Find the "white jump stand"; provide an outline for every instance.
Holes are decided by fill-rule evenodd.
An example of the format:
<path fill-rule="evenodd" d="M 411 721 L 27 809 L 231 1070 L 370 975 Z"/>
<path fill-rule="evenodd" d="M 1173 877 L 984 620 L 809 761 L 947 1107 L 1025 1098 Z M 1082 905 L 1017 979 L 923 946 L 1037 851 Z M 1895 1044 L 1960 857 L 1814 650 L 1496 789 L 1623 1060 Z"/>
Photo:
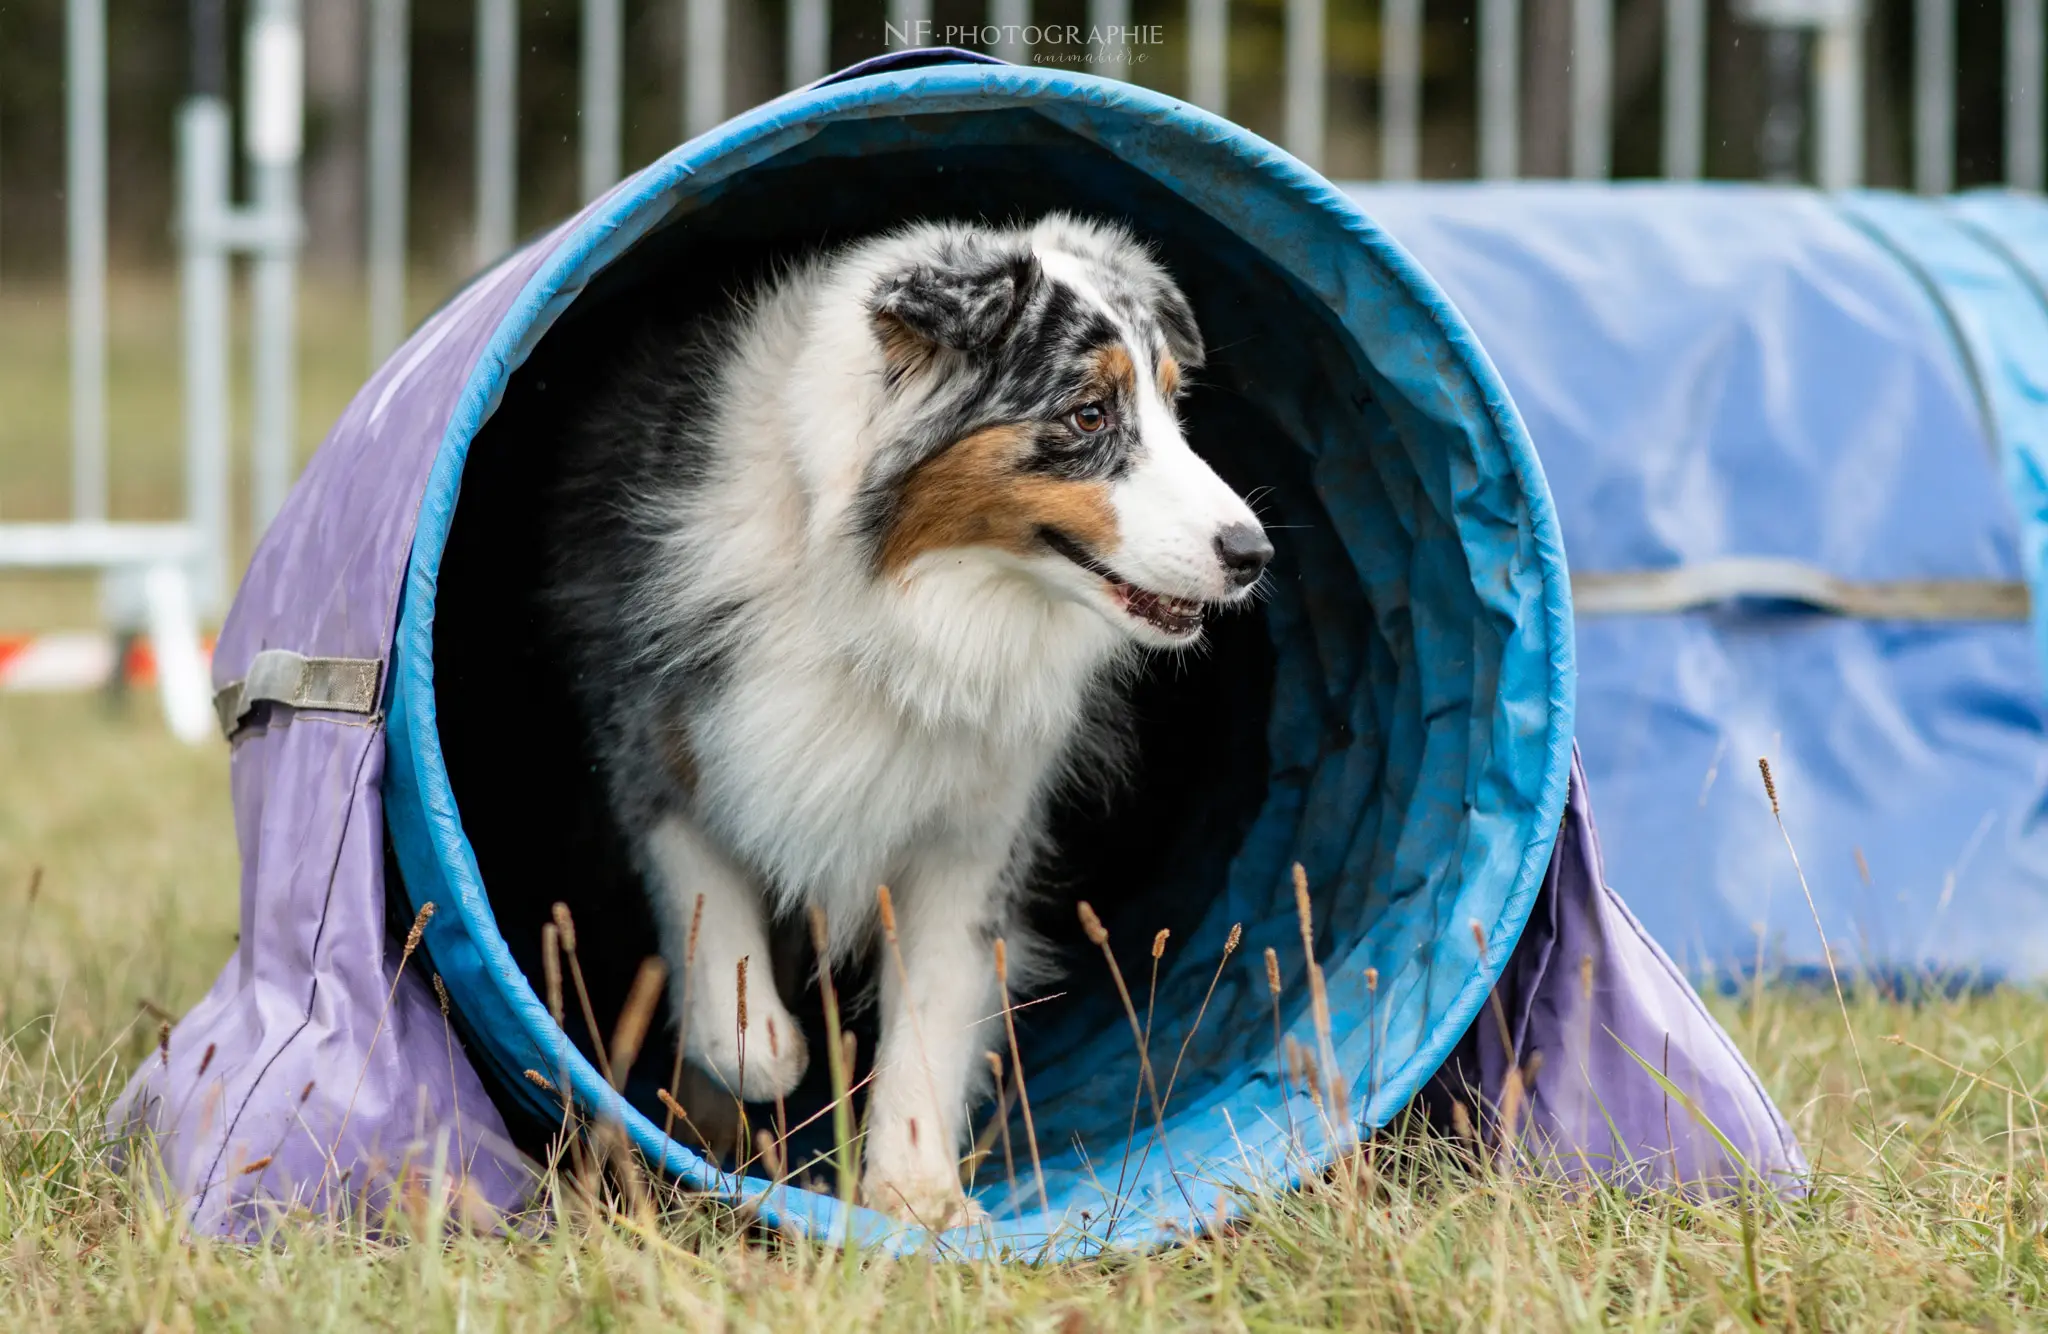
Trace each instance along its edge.
<path fill-rule="evenodd" d="M 199 529 L 185 523 L 102 522 L 0 523 L 0 568 L 98 572 L 138 576 L 155 659 L 162 705 L 169 728 L 181 741 L 196 745 L 217 732 L 192 591 L 191 570 L 207 549 Z"/>

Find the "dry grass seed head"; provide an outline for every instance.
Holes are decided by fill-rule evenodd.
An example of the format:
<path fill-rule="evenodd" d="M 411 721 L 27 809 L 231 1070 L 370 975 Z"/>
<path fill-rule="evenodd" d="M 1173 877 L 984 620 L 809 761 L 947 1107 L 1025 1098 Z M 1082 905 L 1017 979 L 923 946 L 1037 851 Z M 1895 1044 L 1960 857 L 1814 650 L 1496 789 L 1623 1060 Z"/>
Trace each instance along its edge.
<path fill-rule="evenodd" d="M 417 949 L 423 936 L 424 930 L 436 911 L 436 904 L 430 900 L 422 905 L 407 935 L 402 956 L 408 960 Z"/>

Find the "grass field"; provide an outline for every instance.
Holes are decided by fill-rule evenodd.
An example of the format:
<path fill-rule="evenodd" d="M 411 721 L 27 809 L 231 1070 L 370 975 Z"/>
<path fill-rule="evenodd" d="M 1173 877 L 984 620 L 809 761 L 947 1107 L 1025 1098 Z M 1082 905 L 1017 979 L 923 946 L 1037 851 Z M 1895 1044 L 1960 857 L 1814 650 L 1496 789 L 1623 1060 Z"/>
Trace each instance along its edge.
<path fill-rule="evenodd" d="M 306 1227 L 253 1251 L 194 1241 L 109 1160 L 100 1127 L 107 1101 L 155 1040 L 141 1000 L 179 1012 L 199 996 L 230 952 L 236 925 L 235 867 L 222 748 L 186 751 L 168 740 L 144 698 L 117 714 L 96 698 L 0 698 L 0 1081 L 0 1325 L 12 1329 L 835 1329 L 866 1328 L 1163 1329 L 2014 1328 L 2048 1324 L 2048 1190 L 2040 1100 L 2048 1083 L 2048 999 L 2013 991 L 1905 1006 L 1864 993 L 1849 1012 L 1869 1081 L 1868 1101 L 1833 997 L 1783 987 L 1716 1004 L 1795 1124 L 1818 1170 L 1811 1200 L 1749 1207 L 1577 1192 L 1471 1168 L 1439 1145 L 1380 1160 L 1371 1179 L 1252 1201 L 1250 1221 L 1231 1236 L 1148 1257 L 1036 1269 L 911 1259 L 844 1266 L 836 1255 L 802 1244 L 748 1240 L 730 1217 L 704 1204 L 678 1203 L 652 1232 L 591 1221 L 564 1192 L 565 1221 L 539 1241 L 463 1235 L 441 1244 L 366 1239 L 344 1227 Z"/>
<path fill-rule="evenodd" d="M 1573 1191 L 1476 1168 L 1442 1145 L 1375 1157 L 1374 1171 L 1301 1195 L 1257 1199 L 1234 1234 L 1157 1255 L 1043 1269 L 904 1260 L 851 1263 L 803 1244 L 749 1240 L 732 1216 L 702 1202 L 677 1202 L 653 1228 L 592 1220 L 565 1191 L 562 1222 L 537 1241 L 463 1235 L 444 1242 L 371 1241 L 343 1226 L 304 1227 L 254 1251 L 196 1241 L 111 1162 L 101 1129 L 108 1101 L 155 1041 L 142 1004 L 180 1013 L 201 995 L 234 947 L 237 873 L 222 746 L 187 751 L 168 740 L 145 694 L 117 713 L 95 698 L 0 697 L 0 1160 L 0 1325 L 8 1329 L 825 1329 L 878 1328 L 1152 1329 L 2013 1328 L 2048 1325 L 2048 1179 L 2041 1102 L 2048 1094 L 2048 997 L 2012 991 L 1907 1006 L 1863 990 L 1843 1017 L 1832 996 L 1779 987 L 1713 1003 L 1797 1128 L 1817 1171 L 1814 1195 L 1798 1203 L 1707 1204 Z M 0 518 L 54 517 L 66 507 L 63 315 L 58 289 L 0 292 Z M 117 515 L 169 515 L 179 494 L 173 288 L 127 281 L 115 289 L 113 428 Z M 300 443 L 310 450 L 364 374 L 360 308 L 348 294 L 311 289 L 306 300 Z M 91 624 L 95 605 L 87 581 L 0 577 L 0 631 Z"/>

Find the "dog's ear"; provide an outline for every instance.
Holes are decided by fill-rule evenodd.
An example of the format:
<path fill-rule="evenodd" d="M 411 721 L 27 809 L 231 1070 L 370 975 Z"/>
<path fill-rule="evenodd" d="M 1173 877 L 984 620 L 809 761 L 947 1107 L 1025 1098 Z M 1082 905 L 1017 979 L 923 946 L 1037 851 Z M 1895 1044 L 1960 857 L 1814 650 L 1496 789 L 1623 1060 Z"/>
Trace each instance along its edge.
<path fill-rule="evenodd" d="M 1190 304 L 1176 286 L 1168 283 L 1163 285 L 1153 304 L 1168 350 L 1183 370 L 1200 369 L 1206 359 L 1203 339 Z"/>
<path fill-rule="evenodd" d="M 1037 257 L 1024 245 L 1009 247 L 970 247 L 936 262 L 920 262 L 880 283 L 870 303 L 871 316 L 888 362 L 892 381 L 925 365 L 939 348 L 968 351 L 988 346 L 1002 336 L 1044 278 Z"/>

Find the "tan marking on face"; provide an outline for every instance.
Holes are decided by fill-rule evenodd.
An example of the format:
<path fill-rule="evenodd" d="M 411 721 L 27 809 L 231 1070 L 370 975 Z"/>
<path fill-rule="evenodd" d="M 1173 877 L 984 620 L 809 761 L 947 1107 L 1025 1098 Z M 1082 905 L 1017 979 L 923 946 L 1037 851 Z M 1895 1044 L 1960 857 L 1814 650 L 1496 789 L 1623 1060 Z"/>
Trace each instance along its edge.
<path fill-rule="evenodd" d="M 1177 361 L 1170 353 L 1162 353 L 1158 367 L 1157 378 L 1159 388 L 1162 396 L 1171 400 L 1179 390 L 1181 381 L 1181 371 Z"/>
<path fill-rule="evenodd" d="M 1105 484 L 1069 481 L 1022 472 L 1020 465 L 1029 447 L 1033 428 L 1022 423 L 989 427 L 963 438 L 922 465 L 908 479 L 882 548 L 881 567 L 886 573 L 899 573 L 928 551 L 983 546 L 1025 555 L 1041 550 L 1038 534 L 1044 527 L 1056 530 L 1091 551 L 1107 557 L 1118 543 L 1117 523 Z"/>
<path fill-rule="evenodd" d="M 1129 352 L 1119 343 L 1099 349 L 1094 355 L 1088 390 L 1092 395 L 1111 401 L 1131 402 L 1135 396 L 1136 370 Z"/>

